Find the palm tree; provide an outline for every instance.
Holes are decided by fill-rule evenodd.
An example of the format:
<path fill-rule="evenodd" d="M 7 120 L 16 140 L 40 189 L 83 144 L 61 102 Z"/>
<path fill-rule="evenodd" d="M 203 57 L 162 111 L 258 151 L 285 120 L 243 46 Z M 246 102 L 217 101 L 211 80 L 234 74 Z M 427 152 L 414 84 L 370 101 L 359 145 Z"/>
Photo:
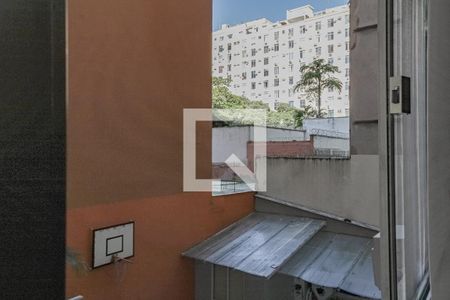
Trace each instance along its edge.
<path fill-rule="evenodd" d="M 342 82 L 337 78 L 331 75 L 339 72 L 338 67 L 328 63 L 325 63 L 324 59 L 316 59 L 311 63 L 306 65 L 302 65 L 300 69 L 301 75 L 301 79 L 294 88 L 294 92 L 301 90 L 305 92 L 310 96 L 315 98 L 317 102 L 318 106 L 316 117 L 318 118 L 322 117 L 321 104 L 321 99 L 322 91 L 326 88 L 335 88 L 341 92 L 342 88 Z"/>

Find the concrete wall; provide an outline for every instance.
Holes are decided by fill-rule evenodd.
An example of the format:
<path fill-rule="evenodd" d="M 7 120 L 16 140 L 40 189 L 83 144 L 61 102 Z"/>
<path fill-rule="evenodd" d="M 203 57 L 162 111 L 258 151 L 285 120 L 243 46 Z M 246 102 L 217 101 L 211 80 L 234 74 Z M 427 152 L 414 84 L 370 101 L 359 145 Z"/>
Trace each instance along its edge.
<path fill-rule="evenodd" d="M 314 146 L 312 141 L 291 141 L 289 142 L 269 142 L 261 144 L 256 144 L 252 142 L 249 142 L 247 147 L 248 159 L 248 167 L 253 171 L 254 163 L 254 151 L 255 147 L 266 147 L 266 151 L 267 157 L 293 157 L 314 156 Z"/>
<path fill-rule="evenodd" d="M 350 3 L 350 13 L 351 17 L 350 30 L 351 32 L 350 43 L 350 110 L 351 154 L 368 154 L 372 155 L 378 153 L 378 119 L 379 59 L 379 48 L 377 27 L 378 9 L 378 1 L 358 0 L 352 0 Z"/>
<path fill-rule="evenodd" d="M 350 149 L 350 140 L 345 138 L 332 137 L 328 136 L 316 135 L 311 135 L 310 137 L 313 143 L 314 149 L 320 150 L 321 149 L 332 149 L 342 151 L 347 151 L 347 153 Z"/>
<path fill-rule="evenodd" d="M 226 161 L 231 154 L 235 154 L 242 162 L 247 163 L 247 144 L 250 139 L 250 127 L 221 127 L 217 128 L 213 128 L 212 143 L 212 163 L 222 163 Z"/>
<path fill-rule="evenodd" d="M 261 194 L 290 203 L 299 205 L 377 227 L 379 226 L 379 200 L 378 155 L 355 155 L 348 159 L 303 159 L 281 158 L 268 158 L 267 165 L 267 192 Z"/>
<path fill-rule="evenodd" d="M 350 130 L 349 129 L 349 125 L 350 125 L 348 117 L 339 117 L 334 118 L 330 118 L 312 119 L 305 119 L 303 123 L 303 129 L 307 130 L 307 135 L 312 134 L 311 130 L 316 129 L 330 131 L 338 132 L 342 133 L 349 134 Z"/>
<path fill-rule="evenodd" d="M 237 127 L 223 127 L 213 128 L 213 135 L 212 139 L 213 143 L 212 150 L 213 163 L 222 163 L 233 153 L 239 157 L 243 163 L 247 163 L 247 143 L 254 140 L 253 135 L 253 127 L 249 126 L 239 126 Z M 267 141 L 301 141 L 305 140 L 305 131 L 299 130 L 284 129 L 268 127 L 267 130 Z"/>
<path fill-rule="evenodd" d="M 450 47 L 450 20 L 448 16 L 450 9 L 450 2 L 445 0 L 434 0 L 429 2 L 429 35 L 428 94 L 428 117 L 429 123 L 428 134 L 429 150 L 428 154 L 429 174 L 429 216 L 430 238 L 431 280 L 431 290 L 433 299 L 446 299 L 450 293 L 450 242 L 450 171 L 450 145 L 448 128 L 450 128 L 450 107 L 449 103 L 450 87 L 450 58 L 448 54 Z"/>

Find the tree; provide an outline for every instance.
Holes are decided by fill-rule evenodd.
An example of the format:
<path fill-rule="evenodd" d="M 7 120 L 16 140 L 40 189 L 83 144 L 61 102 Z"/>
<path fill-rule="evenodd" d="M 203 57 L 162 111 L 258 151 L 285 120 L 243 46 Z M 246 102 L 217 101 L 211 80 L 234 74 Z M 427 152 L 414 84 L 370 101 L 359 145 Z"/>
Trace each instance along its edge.
<path fill-rule="evenodd" d="M 308 96 L 312 97 L 316 100 L 318 108 L 316 112 L 316 117 L 319 118 L 323 116 L 323 113 L 321 109 L 321 101 L 322 91 L 326 88 L 335 88 L 341 92 L 342 88 L 342 82 L 337 78 L 331 75 L 339 72 L 338 67 L 328 63 L 325 63 L 325 59 L 315 59 L 311 64 L 302 65 L 300 69 L 301 75 L 301 79 L 294 88 L 294 92 L 302 90 L 308 94 Z"/>
<path fill-rule="evenodd" d="M 261 109 L 266 110 L 266 125 L 283 128 L 290 128 L 301 127 L 302 121 L 301 123 L 296 122 L 295 116 L 299 113 L 299 110 L 284 103 L 279 103 L 275 111 L 271 110 L 267 104 L 261 101 L 252 101 L 246 98 L 246 97 L 234 95 L 229 88 L 231 80 L 226 78 L 214 77 L 212 81 L 212 107 L 215 109 Z M 239 111 L 230 112 L 214 111 L 213 114 L 214 119 L 213 126 L 215 127 L 239 125 L 250 125 L 254 123 L 246 115 L 239 114 Z M 297 123 L 300 125 L 296 126 Z M 253 115 L 251 119 L 253 120 Z"/>
<path fill-rule="evenodd" d="M 316 116 L 317 114 L 317 110 L 308 105 L 302 109 L 296 111 L 294 115 L 294 127 L 297 128 L 303 127 L 303 121 L 307 118 L 312 118 Z"/>

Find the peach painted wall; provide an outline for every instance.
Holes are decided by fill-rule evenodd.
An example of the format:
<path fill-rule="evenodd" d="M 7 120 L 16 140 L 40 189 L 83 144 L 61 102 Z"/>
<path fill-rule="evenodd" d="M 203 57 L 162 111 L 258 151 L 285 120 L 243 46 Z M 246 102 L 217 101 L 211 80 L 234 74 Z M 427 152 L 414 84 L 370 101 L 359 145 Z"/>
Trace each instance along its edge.
<path fill-rule="evenodd" d="M 122 270 L 110 265 L 95 269 L 84 274 L 77 274 L 71 269 L 67 268 L 67 296 L 83 295 L 87 299 L 152 299 L 189 300 L 194 298 L 194 283 L 193 262 L 189 259 L 181 257 L 180 253 L 254 210 L 253 193 L 246 193 L 217 197 L 213 197 L 204 193 L 185 193 L 163 197 L 128 201 L 69 209 L 67 216 L 67 229 L 68 245 L 82 254 L 87 263 L 91 263 L 92 239 L 91 229 L 135 220 L 135 256 L 132 264 L 126 264 Z M 122 276 L 116 273 L 123 272 Z"/>

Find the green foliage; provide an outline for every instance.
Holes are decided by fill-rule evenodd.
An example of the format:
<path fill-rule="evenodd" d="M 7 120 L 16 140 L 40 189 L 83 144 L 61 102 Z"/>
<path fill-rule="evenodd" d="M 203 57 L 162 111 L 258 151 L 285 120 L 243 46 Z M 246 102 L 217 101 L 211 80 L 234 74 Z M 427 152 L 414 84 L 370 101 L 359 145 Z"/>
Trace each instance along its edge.
<path fill-rule="evenodd" d="M 294 92 L 300 91 L 304 91 L 308 96 L 313 98 L 317 101 L 318 105 L 318 109 L 316 112 L 316 117 L 321 118 L 324 114 L 321 108 L 321 97 L 322 91 L 326 88 L 334 88 L 341 92 L 342 88 L 342 82 L 337 78 L 331 75 L 335 73 L 339 73 L 338 67 L 328 63 L 325 63 L 325 59 L 316 59 L 311 63 L 306 65 L 302 65 L 300 69 L 301 75 L 301 79 L 294 88 Z"/>
<path fill-rule="evenodd" d="M 313 118 L 317 115 L 317 111 L 309 105 L 304 108 L 305 109 L 299 110 L 297 110 L 294 115 L 295 128 L 296 127 L 303 127 L 303 121 L 308 118 Z"/>
<path fill-rule="evenodd" d="M 213 108 L 220 109 L 227 109 L 236 108 L 242 109 L 247 107 L 249 100 L 243 97 L 234 95 L 229 90 L 229 86 L 232 80 L 227 79 L 214 77 L 212 83 L 213 83 L 212 94 L 213 104 Z"/>
<path fill-rule="evenodd" d="M 308 106 L 303 110 L 294 108 L 285 103 L 279 103 L 275 111 L 271 110 L 267 104 L 260 101 L 252 101 L 244 97 L 235 95 L 230 92 L 229 88 L 231 81 L 228 79 L 214 77 L 212 83 L 213 83 L 212 94 L 212 105 L 214 109 L 262 109 L 267 111 L 267 117 L 266 122 L 268 126 L 284 128 L 298 128 L 302 127 L 304 119 L 314 117 L 317 113 L 312 107 Z M 244 125 L 253 123 L 245 121 L 245 116 L 240 116 L 237 112 L 232 118 L 236 121 L 231 122 L 215 121 L 213 125 L 217 126 Z M 218 120 L 222 119 L 219 113 L 216 112 L 214 117 Z"/>

